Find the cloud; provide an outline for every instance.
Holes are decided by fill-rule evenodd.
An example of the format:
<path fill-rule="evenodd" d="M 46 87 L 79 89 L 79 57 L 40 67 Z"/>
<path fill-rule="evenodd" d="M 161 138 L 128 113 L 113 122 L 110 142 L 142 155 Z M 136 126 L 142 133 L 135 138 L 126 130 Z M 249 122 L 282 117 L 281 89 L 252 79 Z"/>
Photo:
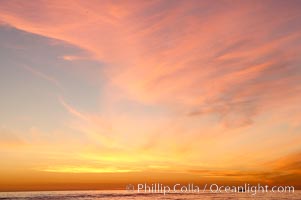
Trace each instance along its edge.
<path fill-rule="evenodd" d="M 68 112 L 74 116 L 83 120 L 85 121 L 89 120 L 87 119 L 89 118 L 82 113 L 77 110 L 65 102 L 65 100 L 61 97 L 57 98 L 59 99 L 59 101 L 62 105 Z"/>
<path fill-rule="evenodd" d="M 61 90 L 63 90 L 63 89 L 59 81 L 54 78 L 31 67 L 26 65 L 22 65 L 22 67 L 34 75 L 47 81 L 55 86 Z"/>
<path fill-rule="evenodd" d="M 258 116 L 268 113 L 276 107 L 283 105 L 295 104 L 301 98 L 299 94 L 301 75 L 299 68 L 301 62 L 299 56 L 295 53 L 300 51 L 300 16 L 299 7 L 292 2 L 260 2 L 254 3 L 247 1 L 234 4 L 190 1 L 186 2 L 123 2 L 117 5 L 110 2 L 103 3 L 80 1 L 75 2 L 58 1 L 31 3 L 26 3 L 18 1 L 2 1 L 0 7 L 2 20 L 11 26 L 47 37 L 59 39 L 85 49 L 93 58 L 103 61 L 107 64 L 104 70 L 107 78 L 103 88 L 106 102 L 132 101 L 147 105 L 163 107 L 176 115 L 170 117 L 177 119 L 179 115 L 186 115 L 195 118 L 216 116 L 216 125 L 221 124 L 227 128 L 236 128 L 254 125 Z M 68 104 L 61 103 L 69 112 L 85 121 L 87 115 L 75 111 Z M 37 72 L 34 73 L 57 85 L 57 80 Z M 79 59 L 71 55 L 64 55 L 63 59 L 72 60 Z M 117 109 L 112 104 L 111 109 Z"/>
<path fill-rule="evenodd" d="M 204 114 L 218 116 L 218 122 L 229 128 L 245 126 L 253 124 L 257 116 L 268 111 L 273 106 L 283 104 L 289 104 L 292 98 L 300 99 L 299 90 L 301 72 L 298 67 L 301 61 L 296 52 L 300 51 L 300 13 L 297 6 L 292 2 L 240 2 L 235 4 L 200 2 L 191 1 L 187 2 L 147 2 L 143 3 L 123 2 L 117 5 L 110 2 L 103 3 L 80 1 L 75 2 L 59 1 L 28 3 L 17 1 L 2 1 L 0 7 L 2 20 L 11 26 L 47 37 L 59 39 L 85 49 L 96 59 L 107 63 L 105 71 L 108 82 L 105 86 L 106 95 L 111 97 L 118 96 L 127 100 L 136 101 L 143 104 L 164 106 L 173 111 L 181 111 L 195 117 Z M 34 73 L 58 86 L 57 81 L 39 72 Z M 70 55 L 66 55 L 62 57 L 67 60 L 75 60 L 80 58 Z"/>
<path fill-rule="evenodd" d="M 128 98 L 146 103 L 173 104 L 194 108 L 201 107 L 209 101 L 224 101 L 226 105 L 239 98 L 248 98 L 247 95 L 257 97 L 260 93 L 264 93 L 266 88 L 255 83 L 257 80 L 271 85 L 275 80 L 274 76 L 279 76 L 278 81 L 291 70 L 296 71 L 299 77 L 300 73 L 294 65 L 300 61 L 293 53 L 299 50 L 297 42 L 300 38 L 300 31 L 297 26 L 300 15 L 292 3 L 286 3 L 290 10 L 284 10 L 278 15 L 273 14 L 278 10 L 283 9 L 281 3 L 276 3 L 270 8 L 270 2 L 264 2 L 253 4 L 247 2 L 230 5 L 224 3 L 225 7 L 214 3 L 190 1 L 186 3 L 176 2 L 160 2 L 144 3 L 124 2 L 117 6 L 109 2 L 102 4 L 80 1 L 73 3 L 54 1 L 46 4 L 42 2 L 34 4 L 15 1 L 3 1 L 0 8 L 3 20 L 15 27 L 45 36 L 62 40 L 83 48 L 92 53 L 97 59 L 106 61 L 112 65 L 105 70 L 113 87 L 121 88 Z M 287 62 L 286 70 L 278 71 L 272 66 L 283 60 Z M 73 60 L 79 58 L 72 56 L 64 56 L 64 59 Z M 242 124 L 253 119 L 242 119 Z M 287 83 L 285 87 L 297 87 Z M 36 10 L 37 14 L 30 14 L 32 10 Z M 282 30 L 286 26 L 286 33 Z"/>
<path fill-rule="evenodd" d="M 62 59 L 69 61 L 72 61 L 81 60 L 88 59 L 86 58 L 81 56 L 69 55 L 66 55 L 62 56 Z"/>
<path fill-rule="evenodd" d="M 74 107 L 67 103 L 66 102 L 62 97 L 57 98 L 61 104 L 66 110 L 66 111 L 72 115 L 72 120 L 68 121 L 70 128 L 85 134 L 88 138 L 93 140 L 96 144 L 101 144 L 103 148 L 114 148 L 118 147 L 118 144 L 116 144 L 115 137 L 113 134 L 112 129 L 110 123 L 103 118 L 103 117 L 82 112 L 78 110 Z"/>
<path fill-rule="evenodd" d="M 301 166 L 300 157 L 300 152 L 288 154 L 269 162 L 262 163 L 257 165 L 262 166 L 257 169 L 248 168 L 244 169 L 230 169 L 217 167 L 214 169 L 208 169 L 204 168 L 202 169 L 195 167 L 187 170 L 188 173 L 196 174 L 200 175 L 205 178 L 213 178 L 218 181 L 220 177 L 224 181 L 231 178 L 232 181 L 246 182 L 258 184 L 259 181 L 261 185 L 262 184 L 286 185 L 290 184 L 296 188 L 294 189 L 301 187 L 300 182 L 298 181 L 301 175 L 300 164 Z"/>

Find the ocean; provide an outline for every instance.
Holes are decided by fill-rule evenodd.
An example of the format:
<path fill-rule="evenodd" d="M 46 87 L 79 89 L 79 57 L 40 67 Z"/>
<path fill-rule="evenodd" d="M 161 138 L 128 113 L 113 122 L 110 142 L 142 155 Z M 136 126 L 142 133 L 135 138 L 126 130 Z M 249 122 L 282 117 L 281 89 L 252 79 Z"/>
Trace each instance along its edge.
<path fill-rule="evenodd" d="M 255 195 L 248 193 L 221 193 L 219 194 L 207 192 L 201 193 L 170 193 L 165 195 L 163 194 L 141 193 L 117 190 L 112 191 L 106 190 L 104 191 L 60 191 L 26 192 L 0 192 L 0 200 L 58 200 L 85 200 L 108 199 L 119 200 L 123 199 L 128 200 L 160 199 L 180 200 L 189 199 L 215 200 L 243 199 L 251 199 L 276 200 L 280 199 L 301 200 L 301 191 L 296 191 L 293 193 L 259 193 Z"/>

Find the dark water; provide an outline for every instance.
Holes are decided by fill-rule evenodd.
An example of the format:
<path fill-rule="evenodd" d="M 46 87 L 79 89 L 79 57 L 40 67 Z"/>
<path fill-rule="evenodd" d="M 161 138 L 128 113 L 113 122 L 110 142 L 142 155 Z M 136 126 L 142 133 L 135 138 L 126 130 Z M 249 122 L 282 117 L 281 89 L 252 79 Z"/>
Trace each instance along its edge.
<path fill-rule="evenodd" d="M 153 199 L 172 199 L 176 200 L 187 199 L 218 200 L 237 199 L 264 199 L 269 200 L 286 199 L 301 200 L 301 191 L 296 191 L 293 193 L 259 193 L 255 195 L 248 193 L 225 193 L 217 194 L 208 192 L 202 193 L 170 193 L 165 195 L 163 194 L 139 193 L 134 192 L 122 191 L 51 191 L 49 192 L 4 192 L 0 193 L 0 200 L 23 200 L 21 199 L 30 200 L 53 200 L 57 199 L 62 200 L 84 200 L 107 199 L 113 199 L 117 200 L 120 199 L 124 199 L 128 200 L 130 199 L 134 200 Z"/>

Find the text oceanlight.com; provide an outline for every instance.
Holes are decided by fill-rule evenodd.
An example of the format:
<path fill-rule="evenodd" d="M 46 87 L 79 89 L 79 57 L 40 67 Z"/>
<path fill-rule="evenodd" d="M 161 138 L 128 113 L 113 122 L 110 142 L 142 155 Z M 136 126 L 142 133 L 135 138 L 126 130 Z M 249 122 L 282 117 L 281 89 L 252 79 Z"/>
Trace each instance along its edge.
<path fill-rule="evenodd" d="M 207 192 L 214 193 L 248 193 L 252 195 L 256 195 L 258 193 L 294 193 L 294 186 L 273 186 L 257 184 L 257 185 L 246 184 L 237 186 L 222 185 L 216 184 L 212 184 L 196 185 L 192 183 L 190 184 L 183 184 L 165 185 L 160 183 L 156 183 L 150 184 L 144 183 L 142 184 L 137 184 L 136 186 L 132 185 L 127 185 L 126 189 L 132 191 L 136 191 L 139 193 L 159 193 L 163 194 L 174 193 L 203 193 Z"/>

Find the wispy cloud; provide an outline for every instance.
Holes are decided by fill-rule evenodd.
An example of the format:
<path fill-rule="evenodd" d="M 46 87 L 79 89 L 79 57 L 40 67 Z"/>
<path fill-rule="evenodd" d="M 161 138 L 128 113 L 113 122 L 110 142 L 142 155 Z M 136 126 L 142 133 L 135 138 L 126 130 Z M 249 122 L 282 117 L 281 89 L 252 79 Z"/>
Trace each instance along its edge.
<path fill-rule="evenodd" d="M 63 89 L 59 81 L 52 77 L 36 69 L 26 65 L 22 65 L 22 67 L 34 75 L 47 81 L 53 85 L 55 86 L 62 91 L 63 91 Z"/>
<path fill-rule="evenodd" d="M 72 115 L 72 118 L 69 123 L 70 128 L 79 131 L 83 133 L 91 139 L 97 144 L 100 143 L 105 148 L 109 147 L 110 148 L 118 147 L 115 140 L 114 141 L 115 136 L 113 135 L 112 134 L 112 130 L 110 124 L 106 120 L 99 116 L 86 113 L 80 111 L 66 102 L 62 97 L 58 97 L 59 101 L 61 104 L 66 110 L 66 111 Z"/>
<path fill-rule="evenodd" d="M 83 60 L 88 58 L 86 58 L 81 56 L 69 55 L 64 55 L 62 58 L 65 60 L 70 61 Z"/>

